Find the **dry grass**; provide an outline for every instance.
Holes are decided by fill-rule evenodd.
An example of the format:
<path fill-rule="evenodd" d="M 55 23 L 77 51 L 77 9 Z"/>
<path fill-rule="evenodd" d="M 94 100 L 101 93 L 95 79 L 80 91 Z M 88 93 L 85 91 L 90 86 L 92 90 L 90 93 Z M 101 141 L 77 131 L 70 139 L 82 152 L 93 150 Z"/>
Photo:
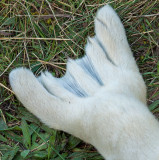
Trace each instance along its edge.
<path fill-rule="evenodd" d="M 38 76 L 41 71 L 48 70 L 54 75 L 58 77 L 62 76 L 65 72 L 65 66 L 68 56 L 74 59 L 83 56 L 87 36 L 94 36 L 94 29 L 93 20 L 97 9 L 109 2 L 116 10 L 120 16 L 126 29 L 128 39 L 139 67 L 148 87 L 148 96 L 147 100 L 151 111 L 159 118 L 159 30 L 159 15 L 158 11 L 159 3 L 157 0 L 108 0 L 91 0 L 87 1 L 83 0 L 53 0 L 31 0 L 27 1 L 21 0 L 1 0 L 0 3 L 0 156 L 3 160 L 8 159 L 12 160 L 29 159 L 71 159 L 75 160 L 90 159 L 103 159 L 93 147 L 82 142 L 78 139 L 63 132 L 58 132 L 48 128 L 36 119 L 33 115 L 26 111 L 16 98 L 11 90 L 8 80 L 8 73 L 14 68 L 22 66 L 28 67 Z"/>

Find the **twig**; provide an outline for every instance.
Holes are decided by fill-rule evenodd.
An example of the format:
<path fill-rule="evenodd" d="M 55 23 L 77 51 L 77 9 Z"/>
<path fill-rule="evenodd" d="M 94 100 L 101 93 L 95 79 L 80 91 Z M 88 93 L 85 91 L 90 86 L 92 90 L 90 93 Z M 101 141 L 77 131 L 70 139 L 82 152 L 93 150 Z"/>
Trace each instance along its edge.
<path fill-rule="evenodd" d="M 144 17 L 148 17 L 159 16 L 159 13 L 155 13 L 157 14 L 144 15 L 134 16 L 124 17 L 127 18 L 133 18 Z"/>
<path fill-rule="evenodd" d="M 64 17 L 69 18 L 74 17 L 72 15 L 62 14 L 55 14 L 55 16 L 53 15 L 31 15 L 32 17 L 45 18 L 49 18 L 60 17 Z M 14 16 L 21 17 L 29 17 L 29 15 L 16 15 Z"/>
<path fill-rule="evenodd" d="M 58 40 L 56 41 L 64 40 L 67 41 L 72 39 L 68 39 L 56 38 L 46 38 L 32 37 L 1 37 L 0 40 Z"/>
<path fill-rule="evenodd" d="M 42 144 L 31 150 L 31 152 L 34 152 L 35 151 L 42 146 L 48 143 L 50 141 L 48 140 L 47 142 L 43 142 Z"/>
<path fill-rule="evenodd" d="M 14 94 L 14 92 L 1 83 L 0 82 L 0 86 L 8 90 L 9 91 Z"/>
<path fill-rule="evenodd" d="M 16 56 L 14 59 L 7 67 L 1 74 L 0 77 L 5 73 L 14 62 L 18 56 L 22 53 L 24 49 L 22 49 Z"/>
<path fill-rule="evenodd" d="M 66 69 L 56 65 L 52 63 L 43 61 L 41 60 L 36 60 L 42 63 L 43 64 L 47 64 L 51 65 L 55 67 L 63 70 L 66 71 Z"/>
<path fill-rule="evenodd" d="M 148 33 L 151 33 L 155 31 L 153 30 L 149 30 L 151 31 L 148 31 L 140 33 L 133 34 L 130 36 L 141 35 Z"/>

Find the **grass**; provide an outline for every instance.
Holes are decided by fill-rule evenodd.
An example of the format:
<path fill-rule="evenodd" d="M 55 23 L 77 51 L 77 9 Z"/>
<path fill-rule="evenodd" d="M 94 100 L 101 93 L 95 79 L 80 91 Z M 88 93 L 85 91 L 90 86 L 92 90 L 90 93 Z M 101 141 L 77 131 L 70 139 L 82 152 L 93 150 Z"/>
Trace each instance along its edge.
<path fill-rule="evenodd" d="M 103 159 L 93 147 L 72 136 L 62 132 L 51 129 L 44 125 L 34 116 L 26 110 L 16 98 L 10 87 L 8 80 L 9 73 L 13 68 L 24 66 L 29 68 L 38 76 L 41 71 L 48 70 L 54 75 L 59 77 L 65 74 L 65 65 L 68 57 L 75 59 L 84 55 L 84 47 L 86 43 L 87 36 L 94 36 L 94 25 L 93 19 L 98 8 L 108 3 L 116 9 L 125 27 L 129 42 L 138 65 L 147 85 L 148 93 L 147 102 L 152 113 L 159 119 L 159 31 L 159 15 L 158 10 L 159 2 L 156 0 L 122 0 L 118 1 L 108 0 L 91 0 L 87 1 L 83 0 L 30 0 L 26 1 L 22 0 L 1 0 L 0 3 L 0 156 L 2 160 L 10 159 L 19 160 L 28 159 L 32 160 L 39 159 L 61 160 L 67 159 L 80 160 L 85 159 L 92 160 Z"/>

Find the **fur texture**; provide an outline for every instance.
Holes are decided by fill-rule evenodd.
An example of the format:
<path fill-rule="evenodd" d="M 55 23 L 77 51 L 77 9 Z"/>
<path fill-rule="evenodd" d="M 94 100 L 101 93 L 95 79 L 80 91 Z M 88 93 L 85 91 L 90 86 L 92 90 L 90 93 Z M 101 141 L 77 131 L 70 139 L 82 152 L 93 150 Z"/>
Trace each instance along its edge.
<path fill-rule="evenodd" d="M 23 68 L 18 68 L 12 71 L 9 76 L 11 86 L 17 97 L 29 111 L 36 115 L 41 121 L 49 126 L 49 127 L 67 132 L 95 146 L 105 159 L 110 160 L 159 160 L 159 123 L 149 111 L 146 105 L 146 89 L 145 84 L 139 72 L 131 51 L 129 47 L 123 26 L 119 18 L 112 8 L 108 5 L 98 10 L 95 20 L 95 35 L 93 38 L 89 38 L 85 49 L 86 54 L 83 58 L 76 60 L 69 60 L 67 64 L 67 71 L 64 77 L 60 78 L 55 78 L 48 72 L 42 73 L 40 77 L 36 78 L 30 70 Z"/>

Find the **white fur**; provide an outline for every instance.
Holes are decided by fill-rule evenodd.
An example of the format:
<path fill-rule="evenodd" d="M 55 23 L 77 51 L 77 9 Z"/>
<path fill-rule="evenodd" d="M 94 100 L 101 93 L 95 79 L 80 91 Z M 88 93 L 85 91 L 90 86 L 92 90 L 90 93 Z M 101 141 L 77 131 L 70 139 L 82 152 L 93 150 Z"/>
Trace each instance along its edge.
<path fill-rule="evenodd" d="M 159 124 L 158 122 L 149 111 L 146 105 L 146 88 L 143 79 L 139 72 L 131 51 L 129 47 L 123 26 L 119 18 L 112 8 L 107 5 L 99 10 L 95 19 L 95 37 L 89 38 L 86 47 L 86 56 L 78 60 L 71 60 L 68 62 L 66 75 L 61 78 L 55 78 L 49 72 L 42 73 L 40 77 L 36 78 L 30 70 L 23 68 L 19 68 L 12 71 L 9 76 L 11 86 L 17 97 L 29 111 L 36 115 L 39 119 L 50 127 L 70 133 L 95 146 L 105 159 L 110 160 L 159 160 Z"/>

